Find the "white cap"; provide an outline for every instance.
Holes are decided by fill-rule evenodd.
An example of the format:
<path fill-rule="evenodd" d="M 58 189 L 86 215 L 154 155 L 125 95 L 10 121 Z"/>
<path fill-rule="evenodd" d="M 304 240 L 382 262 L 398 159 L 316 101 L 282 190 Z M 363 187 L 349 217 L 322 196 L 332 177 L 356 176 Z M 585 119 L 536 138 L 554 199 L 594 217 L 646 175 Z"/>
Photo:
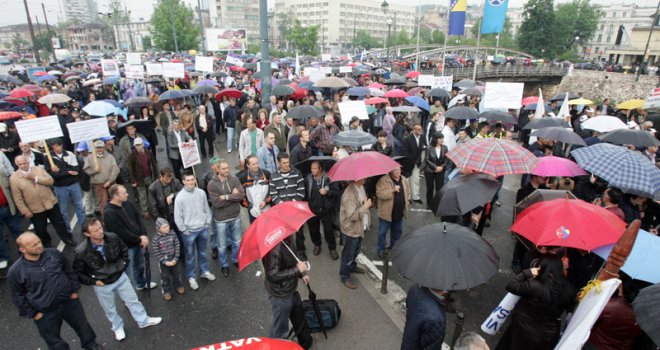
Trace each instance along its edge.
<path fill-rule="evenodd" d="M 7 129 L 7 125 L 4 123 L 0 123 L 0 132 L 5 132 Z"/>

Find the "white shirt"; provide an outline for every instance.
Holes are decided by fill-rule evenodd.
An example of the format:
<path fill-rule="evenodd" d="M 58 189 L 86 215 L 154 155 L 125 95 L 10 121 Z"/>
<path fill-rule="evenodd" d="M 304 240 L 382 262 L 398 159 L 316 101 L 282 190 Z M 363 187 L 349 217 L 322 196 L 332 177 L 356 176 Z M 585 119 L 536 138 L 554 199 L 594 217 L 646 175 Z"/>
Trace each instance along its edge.
<path fill-rule="evenodd" d="M 441 132 L 444 136 L 444 140 L 443 144 L 447 146 L 449 152 L 450 151 L 456 147 L 457 143 L 456 142 L 456 136 L 451 128 L 445 125 Z"/>

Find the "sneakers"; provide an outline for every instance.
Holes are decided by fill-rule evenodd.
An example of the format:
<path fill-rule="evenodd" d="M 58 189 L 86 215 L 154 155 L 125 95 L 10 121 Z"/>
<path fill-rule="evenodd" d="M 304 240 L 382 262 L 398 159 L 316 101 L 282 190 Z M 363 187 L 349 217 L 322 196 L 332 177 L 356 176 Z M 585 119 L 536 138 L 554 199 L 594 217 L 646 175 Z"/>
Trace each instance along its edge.
<path fill-rule="evenodd" d="M 495 204 L 497 206 L 501 206 L 501 203 L 498 201 L 496 201 Z"/>
<path fill-rule="evenodd" d="M 202 278 L 204 278 L 210 281 L 212 281 L 216 279 L 215 275 L 214 275 L 208 271 L 204 271 L 200 276 Z"/>
<path fill-rule="evenodd" d="M 356 289 L 357 287 L 356 283 L 351 279 L 346 279 L 348 280 L 343 281 L 343 284 L 350 289 Z"/>
<path fill-rule="evenodd" d="M 7 268 L 8 264 L 9 263 L 5 260 L 6 261 L 0 261 L 0 269 L 4 269 Z"/>
<path fill-rule="evenodd" d="M 115 335 L 115 339 L 118 341 L 121 341 L 125 339 L 126 337 L 126 335 L 123 327 L 114 331 Z"/>
<path fill-rule="evenodd" d="M 183 295 L 185 292 L 185 291 L 184 287 L 180 287 L 176 289 L 176 291 L 179 295 Z"/>
<path fill-rule="evenodd" d="M 157 283 L 155 282 L 150 282 L 149 287 L 149 289 L 155 289 L 153 288 L 157 287 Z M 147 287 L 148 286 L 143 286 L 141 287 L 136 287 L 136 290 L 140 291 L 146 289 Z"/>
<path fill-rule="evenodd" d="M 188 279 L 190 286 L 192 290 L 196 290 L 200 287 L 199 286 L 195 278 L 193 277 L 192 277 Z"/>
<path fill-rule="evenodd" d="M 211 251 L 211 255 L 212 259 L 217 260 L 218 258 L 218 248 L 212 248 Z"/>
<path fill-rule="evenodd" d="M 148 317 L 147 321 L 145 324 L 138 326 L 141 328 L 146 328 L 152 326 L 157 325 L 161 323 L 162 319 L 161 317 Z"/>

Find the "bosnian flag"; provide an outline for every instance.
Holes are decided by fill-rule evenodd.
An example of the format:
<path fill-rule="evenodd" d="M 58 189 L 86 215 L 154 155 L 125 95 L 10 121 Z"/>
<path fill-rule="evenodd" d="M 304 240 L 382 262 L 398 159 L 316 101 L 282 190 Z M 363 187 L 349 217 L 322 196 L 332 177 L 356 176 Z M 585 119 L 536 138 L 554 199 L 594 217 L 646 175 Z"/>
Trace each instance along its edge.
<path fill-rule="evenodd" d="M 449 25 L 448 35 L 464 35 L 465 20 L 466 16 L 467 4 L 467 0 L 451 0 L 450 4 Z"/>

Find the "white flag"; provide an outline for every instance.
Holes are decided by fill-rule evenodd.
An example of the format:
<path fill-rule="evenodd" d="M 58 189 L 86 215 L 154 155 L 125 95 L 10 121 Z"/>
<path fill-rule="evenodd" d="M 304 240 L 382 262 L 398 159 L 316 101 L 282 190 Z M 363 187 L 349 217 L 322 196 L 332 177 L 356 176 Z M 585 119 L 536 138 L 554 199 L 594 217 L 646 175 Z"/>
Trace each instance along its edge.
<path fill-rule="evenodd" d="M 295 66 L 296 64 L 295 70 L 295 74 L 297 77 L 301 77 L 301 69 L 299 57 L 298 52 L 296 52 L 296 59 Z"/>
<path fill-rule="evenodd" d="M 542 91 L 539 87 L 539 98 L 537 102 L 536 111 L 534 115 L 534 119 L 540 119 L 544 117 L 545 113 L 545 104 L 542 95 Z"/>
<path fill-rule="evenodd" d="M 563 118 L 567 116 L 570 116 L 569 102 L 569 92 L 566 92 L 565 98 L 561 107 L 559 111 L 556 116 L 557 117 L 559 118 Z"/>

